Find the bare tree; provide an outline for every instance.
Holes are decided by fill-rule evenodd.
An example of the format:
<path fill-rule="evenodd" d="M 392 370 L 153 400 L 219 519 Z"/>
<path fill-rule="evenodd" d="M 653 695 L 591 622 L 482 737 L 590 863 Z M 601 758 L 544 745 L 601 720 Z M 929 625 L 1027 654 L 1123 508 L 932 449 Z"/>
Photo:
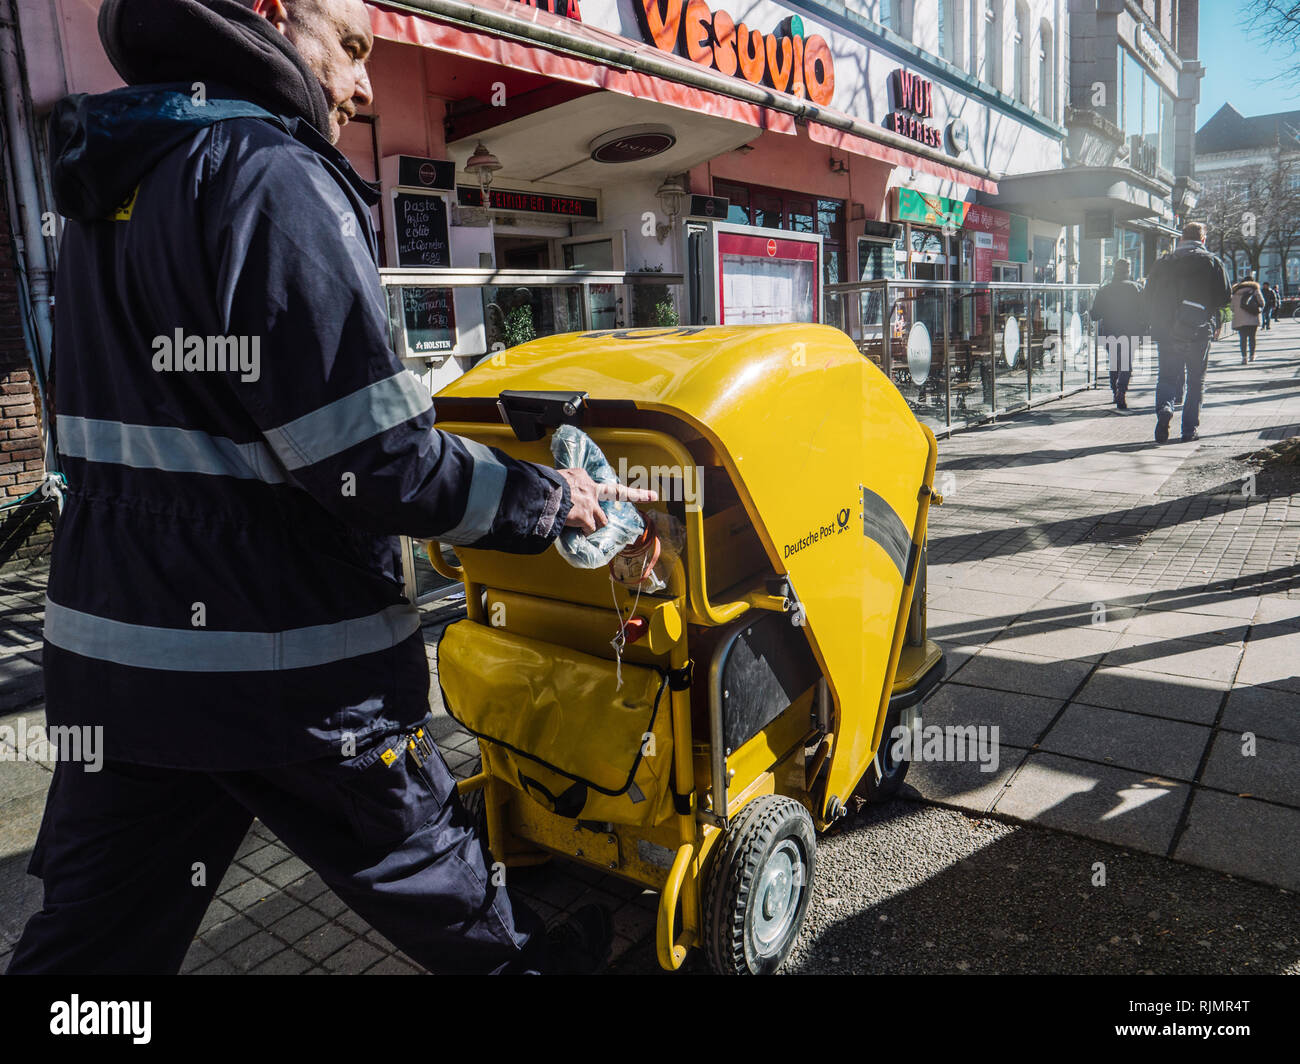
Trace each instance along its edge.
<path fill-rule="evenodd" d="M 1278 49 L 1283 57 L 1300 57 L 1300 0 L 1252 0 L 1247 4 L 1242 4 L 1241 25 L 1248 29 L 1254 39 L 1266 47 Z M 1261 80 L 1300 83 L 1300 66 L 1290 65 L 1278 75 Z"/>
<path fill-rule="evenodd" d="M 1279 155 L 1275 169 L 1273 184 L 1272 219 L 1273 245 L 1279 255 L 1281 275 L 1281 288 L 1284 295 L 1290 294 L 1288 262 L 1300 249 L 1300 155 Z"/>
<path fill-rule="evenodd" d="M 1208 246 L 1217 251 L 1221 259 L 1232 264 L 1232 270 L 1235 280 L 1237 256 L 1245 250 L 1242 237 L 1243 221 L 1248 213 L 1249 201 L 1248 186 L 1251 179 L 1249 168 L 1235 167 L 1214 171 L 1203 178 L 1205 187 L 1192 217 L 1206 224 L 1208 231 Z"/>

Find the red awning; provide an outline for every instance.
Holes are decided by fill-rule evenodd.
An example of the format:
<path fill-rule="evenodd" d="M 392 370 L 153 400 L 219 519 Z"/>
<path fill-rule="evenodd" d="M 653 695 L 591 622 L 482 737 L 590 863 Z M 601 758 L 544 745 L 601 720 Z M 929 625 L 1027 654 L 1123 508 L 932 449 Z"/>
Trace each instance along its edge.
<path fill-rule="evenodd" d="M 650 99 L 677 108 L 706 113 L 774 132 L 793 135 L 796 122 L 791 114 L 648 73 L 610 68 L 597 60 L 562 54 L 537 44 L 505 39 L 485 30 L 471 29 L 438 21 L 434 15 L 408 13 L 368 3 L 374 35 L 387 40 L 413 44 L 464 57 L 637 98 Z M 532 22 L 572 38 L 579 47 L 583 41 L 629 54 L 653 56 L 656 60 L 697 74 L 701 68 L 687 59 L 643 43 L 512 0 L 473 0 L 474 4 L 521 23 Z M 811 120 L 807 129 L 813 141 L 896 166 L 904 166 L 987 193 L 996 194 L 998 184 L 975 173 Z"/>
<path fill-rule="evenodd" d="M 899 166 L 908 167 L 927 174 L 951 181 L 981 192 L 997 194 L 998 183 L 954 166 L 949 166 L 922 156 L 918 156 L 882 143 L 816 122 L 810 122 L 807 127 L 810 139 L 829 146 Z"/>
<path fill-rule="evenodd" d="M 638 98 L 654 100 L 677 108 L 706 113 L 775 132 L 793 135 L 796 127 L 792 115 L 641 72 L 612 69 L 594 61 L 555 53 L 540 46 L 507 40 L 483 31 L 468 30 L 437 21 L 431 16 L 410 14 L 368 4 L 373 32 L 377 37 L 420 46 Z M 603 30 L 509 0 L 475 0 L 482 7 L 495 9 L 520 21 L 540 22 L 580 40 L 585 39 L 629 53 L 652 52 L 657 58 L 698 70 L 695 64 Z"/>

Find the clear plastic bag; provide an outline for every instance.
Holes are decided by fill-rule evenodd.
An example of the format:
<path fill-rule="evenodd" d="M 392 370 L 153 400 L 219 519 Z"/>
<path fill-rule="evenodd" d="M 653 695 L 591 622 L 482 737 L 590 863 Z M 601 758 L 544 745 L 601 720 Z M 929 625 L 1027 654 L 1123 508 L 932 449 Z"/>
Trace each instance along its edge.
<path fill-rule="evenodd" d="M 635 506 L 627 501 L 602 500 L 599 504 L 607 519 L 607 524 L 588 535 L 577 528 L 565 528 L 556 543 L 557 548 L 566 561 L 578 568 L 592 569 L 602 567 L 641 535 L 644 524 Z M 564 424 L 555 430 L 550 444 L 557 468 L 583 468 L 597 484 L 619 484 L 616 474 L 601 451 L 587 435 L 572 425 Z"/>

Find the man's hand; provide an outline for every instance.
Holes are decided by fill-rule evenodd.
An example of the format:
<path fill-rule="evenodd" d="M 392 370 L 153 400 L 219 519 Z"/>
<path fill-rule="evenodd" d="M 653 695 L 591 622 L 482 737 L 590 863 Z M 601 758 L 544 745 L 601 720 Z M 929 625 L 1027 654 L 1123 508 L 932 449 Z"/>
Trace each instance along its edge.
<path fill-rule="evenodd" d="M 568 484 L 572 507 L 565 523 L 565 527 L 577 527 L 586 535 L 607 524 L 607 518 L 599 505 L 599 501 L 628 501 L 634 503 L 657 502 L 657 493 L 649 490 L 628 488 L 620 484 L 609 485 L 597 484 L 583 468 L 569 468 L 557 470 Z"/>

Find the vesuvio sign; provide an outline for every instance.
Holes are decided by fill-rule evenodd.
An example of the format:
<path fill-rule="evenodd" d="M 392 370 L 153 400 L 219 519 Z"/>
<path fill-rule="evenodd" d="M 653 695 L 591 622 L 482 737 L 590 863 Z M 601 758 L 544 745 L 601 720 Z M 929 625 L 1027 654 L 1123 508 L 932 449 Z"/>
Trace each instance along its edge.
<path fill-rule="evenodd" d="M 779 91 L 805 97 L 818 104 L 829 105 L 834 95 L 834 64 L 828 42 L 818 35 L 804 36 L 802 20 L 796 15 L 784 20 L 776 32 L 769 34 L 736 22 L 727 11 L 711 11 L 704 0 L 632 0 L 644 37 L 662 51 L 676 53 L 727 76 L 736 76 L 756 85 L 767 85 Z"/>
<path fill-rule="evenodd" d="M 885 127 L 931 147 L 941 148 L 944 142 L 939 130 L 925 123 L 923 119 L 933 117 L 933 83 L 901 69 L 893 71 L 890 78 L 894 99 L 895 110 L 886 117 Z"/>

